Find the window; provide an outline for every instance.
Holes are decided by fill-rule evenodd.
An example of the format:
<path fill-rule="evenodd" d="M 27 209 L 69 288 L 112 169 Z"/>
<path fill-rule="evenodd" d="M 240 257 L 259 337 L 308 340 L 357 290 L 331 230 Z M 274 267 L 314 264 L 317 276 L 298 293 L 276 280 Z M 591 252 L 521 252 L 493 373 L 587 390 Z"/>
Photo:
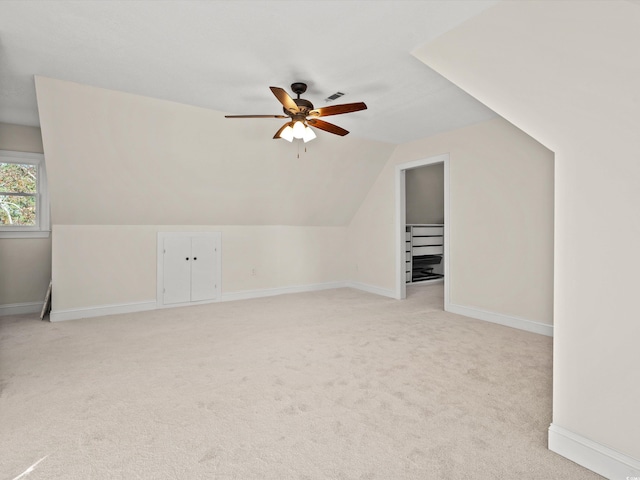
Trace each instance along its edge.
<path fill-rule="evenodd" d="M 0 238 L 48 237 L 50 228 L 49 215 L 49 203 L 44 158 L 42 154 L 0 150 Z"/>

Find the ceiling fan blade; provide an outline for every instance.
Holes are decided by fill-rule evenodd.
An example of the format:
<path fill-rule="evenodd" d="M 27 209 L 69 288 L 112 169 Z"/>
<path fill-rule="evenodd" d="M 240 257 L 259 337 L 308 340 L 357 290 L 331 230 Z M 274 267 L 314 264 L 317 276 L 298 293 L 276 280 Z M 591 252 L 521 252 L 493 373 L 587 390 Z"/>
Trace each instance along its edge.
<path fill-rule="evenodd" d="M 337 105 L 319 108 L 311 111 L 309 113 L 310 116 L 319 117 L 341 114 L 359 111 L 367 109 L 366 103 L 360 102 L 356 102 L 358 103 L 353 103 Z"/>
<path fill-rule="evenodd" d="M 285 108 L 290 111 L 294 113 L 298 113 L 299 109 L 297 105 L 285 90 L 281 88 L 271 86 L 273 87 L 269 87 L 276 97 Z"/>
<path fill-rule="evenodd" d="M 280 135 L 284 129 L 292 123 L 293 122 L 287 122 L 277 131 L 273 138 L 273 139 L 277 139 L 280 138 Z"/>
<path fill-rule="evenodd" d="M 289 118 L 288 116 L 282 115 L 225 115 L 225 118 Z"/>
<path fill-rule="evenodd" d="M 346 135 L 350 132 L 342 128 L 333 124 L 315 118 L 307 120 L 307 123 L 312 126 L 331 133 L 342 136 Z"/>

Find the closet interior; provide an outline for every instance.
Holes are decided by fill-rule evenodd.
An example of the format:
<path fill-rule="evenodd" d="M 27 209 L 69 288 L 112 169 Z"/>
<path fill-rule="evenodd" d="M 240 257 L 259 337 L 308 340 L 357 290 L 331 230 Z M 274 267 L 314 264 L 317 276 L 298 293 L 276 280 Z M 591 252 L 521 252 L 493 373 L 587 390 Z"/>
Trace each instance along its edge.
<path fill-rule="evenodd" d="M 407 284 L 441 281 L 444 277 L 444 163 L 439 163 L 406 170 L 406 188 L 405 250 L 406 262 L 405 274 Z"/>

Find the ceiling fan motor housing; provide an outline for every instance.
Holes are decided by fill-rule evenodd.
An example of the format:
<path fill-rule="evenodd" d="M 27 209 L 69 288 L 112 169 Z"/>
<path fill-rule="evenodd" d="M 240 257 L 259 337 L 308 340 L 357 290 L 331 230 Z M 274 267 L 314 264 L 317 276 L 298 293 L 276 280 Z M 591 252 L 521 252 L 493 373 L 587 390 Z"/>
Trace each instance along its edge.
<path fill-rule="evenodd" d="M 297 106 L 303 111 L 306 109 L 307 111 L 313 110 L 314 106 L 313 105 L 310 101 L 304 99 L 298 98 L 300 99 L 293 99 Z"/>
<path fill-rule="evenodd" d="M 284 113 L 290 116 L 295 117 L 303 117 L 301 118 L 294 118 L 294 120 L 302 120 L 307 116 L 308 112 L 314 109 L 313 104 L 309 101 L 305 99 L 300 98 L 300 95 L 307 90 L 307 84 L 300 82 L 296 82 L 291 85 L 292 92 L 296 93 L 298 98 L 292 99 L 299 108 L 301 112 L 294 114 L 285 107 L 283 107 Z"/>

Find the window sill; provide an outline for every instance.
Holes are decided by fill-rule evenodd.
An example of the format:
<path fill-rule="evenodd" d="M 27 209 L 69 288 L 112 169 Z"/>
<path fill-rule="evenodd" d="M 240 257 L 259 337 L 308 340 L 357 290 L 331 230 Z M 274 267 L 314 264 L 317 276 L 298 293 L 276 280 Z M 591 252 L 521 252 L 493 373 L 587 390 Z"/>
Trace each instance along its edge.
<path fill-rule="evenodd" d="M 5 238 L 24 238 L 22 239 L 31 238 L 49 238 L 51 232 L 47 230 L 45 231 L 0 231 L 0 239 Z"/>

